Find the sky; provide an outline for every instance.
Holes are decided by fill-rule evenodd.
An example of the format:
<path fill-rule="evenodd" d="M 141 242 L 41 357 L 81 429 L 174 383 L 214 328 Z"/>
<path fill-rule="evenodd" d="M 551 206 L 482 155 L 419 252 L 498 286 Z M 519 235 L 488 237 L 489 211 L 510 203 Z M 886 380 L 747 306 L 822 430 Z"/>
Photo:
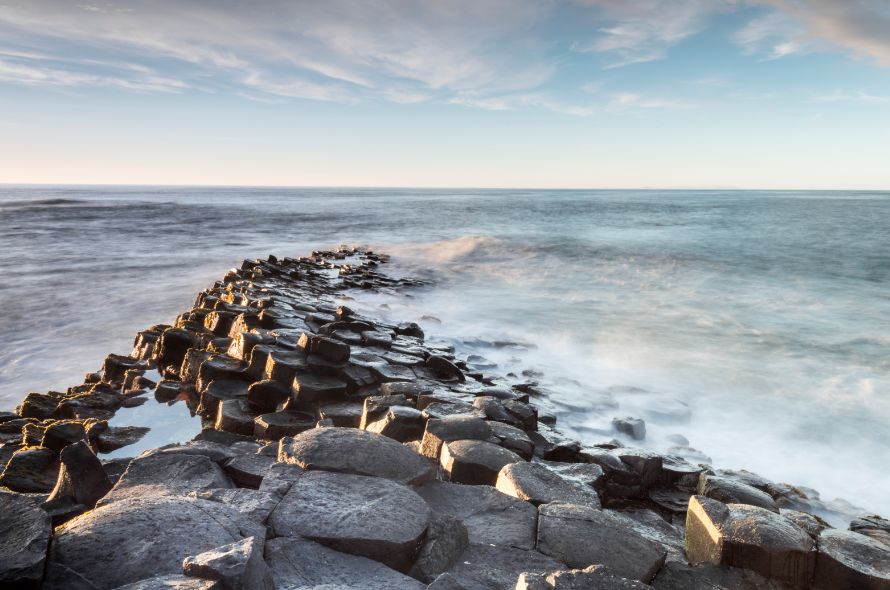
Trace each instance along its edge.
<path fill-rule="evenodd" d="M 0 183 L 587 188 L 890 189 L 890 0 L 264 0 L 0 0 Z"/>

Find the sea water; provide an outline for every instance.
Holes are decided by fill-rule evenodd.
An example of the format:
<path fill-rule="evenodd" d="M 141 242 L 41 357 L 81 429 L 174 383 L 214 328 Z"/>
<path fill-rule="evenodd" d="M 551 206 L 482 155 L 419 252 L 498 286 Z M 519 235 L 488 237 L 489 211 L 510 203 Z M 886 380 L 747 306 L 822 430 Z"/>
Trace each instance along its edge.
<path fill-rule="evenodd" d="M 471 354 L 484 373 L 513 374 L 512 381 L 534 381 L 551 393 L 549 406 L 566 432 L 591 443 L 613 438 L 612 417 L 643 417 L 648 427 L 644 446 L 681 452 L 720 468 L 747 468 L 773 479 L 815 488 L 824 499 L 843 498 L 864 509 L 890 515 L 890 215 L 890 192 L 600 191 L 1 186 L 0 201 L 0 409 L 11 409 L 29 391 L 63 390 L 100 366 L 107 352 L 128 353 L 135 332 L 157 323 L 169 323 L 192 303 L 195 294 L 246 258 L 299 255 L 340 244 L 365 245 L 394 255 L 389 272 L 426 276 L 433 285 L 404 297 L 360 297 L 354 305 L 392 319 L 418 321 L 430 337 L 453 343 L 464 358 Z"/>

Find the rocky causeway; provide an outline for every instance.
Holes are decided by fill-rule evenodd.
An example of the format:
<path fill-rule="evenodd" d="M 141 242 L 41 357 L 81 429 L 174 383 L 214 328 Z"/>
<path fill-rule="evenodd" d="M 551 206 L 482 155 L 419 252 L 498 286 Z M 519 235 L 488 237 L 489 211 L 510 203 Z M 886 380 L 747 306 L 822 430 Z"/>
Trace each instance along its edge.
<path fill-rule="evenodd" d="M 355 247 L 304 256 L 247 261 L 197 296 L 194 306 L 169 325 L 156 325 L 138 333 L 129 355 L 109 354 L 99 370 L 65 392 L 29 393 L 14 412 L 0 412 L 0 588 L 60 590 L 260 590 L 423 589 L 438 590 L 655 589 L 668 590 L 890 589 L 890 521 L 876 515 L 854 518 L 847 528 L 833 527 L 821 517 L 825 507 L 811 491 L 739 470 L 718 470 L 687 458 L 624 445 L 619 440 L 579 441 L 560 433 L 544 391 L 533 381 L 508 380 L 425 335 L 416 322 L 392 323 L 352 309 L 349 302 L 369 293 L 407 293 L 423 287 L 423 280 L 386 274 L 387 256 Z M 150 401 L 186 405 L 203 425 L 196 437 L 124 456 L 125 450 L 162 425 L 110 425 L 117 412 Z M 645 422 L 617 416 L 612 427 L 622 440 L 645 441 Z"/>

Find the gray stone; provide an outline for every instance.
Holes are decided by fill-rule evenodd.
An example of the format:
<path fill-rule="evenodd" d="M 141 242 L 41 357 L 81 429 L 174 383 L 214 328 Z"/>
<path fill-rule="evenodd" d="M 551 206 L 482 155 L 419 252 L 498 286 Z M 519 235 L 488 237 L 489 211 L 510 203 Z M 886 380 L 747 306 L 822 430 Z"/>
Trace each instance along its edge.
<path fill-rule="evenodd" d="M 92 508 L 98 501 L 109 492 L 112 487 L 103 465 L 84 440 L 63 448 L 60 454 L 61 466 L 56 484 L 47 501 L 51 501 L 66 497 L 70 497 L 73 503 L 82 505 L 88 509 Z"/>
<path fill-rule="evenodd" d="M 240 380 L 221 379 L 223 380 L 213 380 L 201 394 L 201 402 L 198 408 L 198 412 L 203 416 L 214 417 L 218 414 L 220 404 L 224 401 L 235 399 L 247 399 L 249 395 L 248 383 Z"/>
<path fill-rule="evenodd" d="M 552 503 L 540 506 L 537 536 L 537 549 L 575 568 L 581 568 L 597 564 L 609 566 L 617 575 L 649 583 L 665 561 L 666 552 L 663 547 L 630 528 L 626 521 L 606 511 L 572 504 Z"/>
<path fill-rule="evenodd" d="M 297 341 L 297 346 L 311 354 L 316 354 L 332 362 L 343 362 L 349 359 L 350 353 L 350 346 L 333 338 L 317 335 L 311 335 L 304 332 Z"/>
<path fill-rule="evenodd" d="M 251 521 L 260 524 L 265 524 L 269 516 L 280 501 L 283 494 L 264 490 L 256 490 L 248 488 L 234 488 L 226 489 L 218 488 L 196 492 L 190 492 L 188 496 L 209 501 L 218 502 L 238 511 Z"/>
<path fill-rule="evenodd" d="M 43 589 L 59 590 L 71 588 L 72 576 L 82 579 L 96 588 L 114 588 L 160 575 L 180 573 L 184 558 L 246 537 L 263 534 L 261 528 L 245 519 L 237 512 L 221 504 L 185 497 L 156 496 L 128 498 L 101 506 L 76 518 L 57 528 L 49 554 L 47 576 Z"/>
<path fill-rule="evenodd" d="M 471 416 L 452 416 L 439 419 L 430 419 L 427 423 L 421 445 L 421 454 L 429 458 L 438 460 L 443 443 L 458 440 L 486 440 L 492 436 L 492 430 L 488 423 L 480 418 Z"/>
<path fill-rule="evenodd" d="M 314 428 L 316 421 L 313 415 L 303 412 L 281 411 L 258 415 L 254 421 L 254 435 L 259 438 L 276 441 L 288 436 L 294 436 L 309 429 Z"/>
<path fill-rule="evenodd" d="M 258 490 L 263 491 L 267 491 L 282 496 L 287 493 L 291 486 L 301 477 L 305 470 L 296 464 L 277 462 L 271 466 L 265 475 Z"/>
<path fill-rule="evenodd" d="M 46 426 L 40 445 L 56 452 L 60 452 L 65 447 L 78 441 L 87 441 L 87 435 L 83 423 L 76 421 L 57 421 Z"/>
<path fill-rule="evenodd" d="M 40 500 L 36 497 L 0 489 L 0 586 L 7 588 L 38 588 L 44 573 L 44 568 L 50 535 L 52 531 L 50 516 L 40 508 Z"/>
<path fill-rule="evenodd" d="M 438 576 L 427 588 L 427 590 L 466 590 L 466 587 L 459 582 L 450 573 L 446 572 Z"/>
<path fill-rule="evenodd" d="M 668 561 L 661 569 L 656 577 L 652 582 L 652 586 L 658 590 L 788 590 L 792 587 L 783 582 L 771 581 L 751 571 L 737 568 L 730 568 L 720 567 L 707 563 L 691 566 L 686 563 Z"/>
<path fill-rule="evenodd" d="M 697 494 L 720 501 L 725 504 L 744 504 L 756 506 L 778 513 L 779 509 L 774 499 L 764 492 L 744 483 L 730 479 L 702 473 L 699 479 Z"/>
<path fill-rule="evenodd" d="M 407 571 L 413 562 L 425 533 L 431 514 L 424 500 L 408 487 L 386 479 L 351 474 L 311 471 L 302 475 L 286 494 L 269 518 L 269 522 L 277 536 L 302 536 L 341 551 L 374 559 L 400 571 Z"/>
<path fill-rule="evenodd" d="M 447 517 L 436 516 L 430 521 L 423 544 L 412 567 L 408 573 L 413 577 L 426 583 L 431 583 L 439 575 L 452 567 L 457 559 L 469 544 L 468 530 L 459 520 Z"/>
<path fill-rule="evenodd" d="M 146 451 L 138 457 L 143 458 L 156 455 L 189 455 L 204 456 L 214 462 L 222 464 L 238 454 L 228 445 L 208 440 L 194 440 L 183 443 L 177 443 L 155 449 Z M 210 432 L 219 433 L 213 430 Z"/>
<path fill-rule="evenodd" d="M 265 475 L 271 466 L 277 462 L 275 458 L 255 453 L 251 454 L 245 454 L 236 456 L 225 463 L 223 467 L 225 471 L 237 486 L 258 489 Z"/>
<path fill-rule="evenodd" d="M 475 544 L 471 544 L 460 557 L 455 565 L 448 573 L 453 581 L 465 590 L 513 590 L 520 575 L 525 572 L 532 573 L 544 573 L 565 569 L 565 565 L 537 551 L 520 549 L 512 547 Z"/>
<path fill-rule="evenodd" d="M 189 577 L 179 574 L 169 574 L 154 577 L 118 587 L 116 590 L 225 590 L 219 581 L 201 579 Z"/>
<path fill-rule="evenodd" d="M 424 590 L 425 585 L 376 561 L 362 557 L 346 554 L 298 537 L 280 537 L 268 541 L 265 548 L 266 558 L 276 587 L 280 590 Z"/>
<path fill-rule="evenodd" d="M 296 375 L 293 380 L 293 398 L 299 404 L 310 404 L 331 403 L 340 401 L 346 396 L 346 383 L 339 379 L 328 376 L 305 373 Z"/>
<path fill-rule="evenodd" d="M 403 406 L 392 406 L 382 415 L 365 425 L 365 430 L 383 435 L 401 442 L 421 439 L 424 433 L 425 421 L 421 412 L 414 408 Z"/>
<path fill-rule="evenodd" d="M 54 487 L 57 479 L 59 468 L 58 456 L 52 450 L 43 448 L 23 448 L 14 452 L 0 475 L 0 484 L 14 491 L 34 493 L 49 493 Z"/>
<path fill-rule="evenodd" d="M 343 427 L 359 428 L 363 412 L 363 405 L 357 402 L 347 401 L 319 406 L 317 410 L 317 415 L 320 420 L 331 420 L 334 426 Z"/>
<path fill-rule="evenodd" d="M 150 427 L 127 426 L 122 427 L 109 427 L 94 438 L 98 452 L 108 453 L 137 442 L 143 438 L 150 430 Z"/>
<path fill-rule="evenodd" d="M 812 578 L 815 564 L 815 543 L 807 533 L 782 516 L 763 508 L 740 504 L 725 505 L 715 500 L 701 496 L 694 496 L 690 499 L 685 531 L 685 542 L 686 554 L 691 564 L 706 563 L 749 569 L 765 577 L 799 585 L 807 585 Z"/>
<path fill-rule="evenodd" d="M 464 383 L 466 379 L 462 371 L 451 361 L 441 356 L 435 355 L 430 355 L 425 362 L 426 365 L 437 377 L 447 381 L 456 380 Z"/>
<path fill-rule="evenodd" d="M 264 412 L 272 412 L 289 399 L 291 395 L 291 391 L 290 387 L 277 381 L 271 380 L 262 380 L 251 384 L 248 388 L 248 392 L 247 399 L 254 407 Z"/>
<path fill-rule="evenodd" d="M 276 590 L 269 569 L 263 558 L 264 538 L 249 537 L 184 559 L 182 566 L 183 573 L 187 576 L 220 581 L 226 590 Z"/>
<path fill-rule="evenodd" d="M 525 549 L 532 549 L 535 545 L 535 534 L 537 523 L 537 512 L 534 506 L 527 502 L 506 495 L 489 486 L 474 486 L 435 481 L 421 487 L 416 491 L 427 503 L 437 515 L 451 518 L 461 521 L 467 529 L 470 543 L 504 545 Z"/>
<path fill-rule="evenodd" d="M 624 418 L 613 418 L 612 423 L 615 430 L 622 434 L 624 434 L 635 440 L 644 440 L 646 437 L 646 428 L 645 423 L 642 419 L 629 417 Z"/>
<path fill-rule="evenodd" d="M 183 495 L 193 491 L 200 491 L 217 488 L 232 488 L 233 484 L 220 466 L 203 455 L 172 454 L 158 454 L 137 458 L 131 461 L 126 471 L 108 494 L 98 504 L 104 505 L 125 499 L 164 495 Z"/>
<path fill-rule="evenodd" d="M 890 548 L 876 540 L 856 532 L 826 529 L 819 536 L 814 580 L 816 588 L 826 589 L 854 588 L 864 590 L 890 590 Z"/>
<path fill-rule="evenodd" d="M 316 469 L 381 477 L 413 485 L 419 485 L 434 478 L 435 470 L 428 461 L 392 439 L 381 435 L 349 428 L 327 427 L 303 432 L 295 437 L 281 439 L 278 460 L 282 462 L 293 463 L 305 469 Z"/>
<path fill-rule="evenodd" d="M 870 515 L 857 518 L 852 520 L 849 526 L 850 530 L 870 537 L 890 547 L 890 520 L 888 520 L 876 515 Z"/>
<path fill-rule="evenodd" d="M 593 565 L 583 569 L 565 570 L 544 574 L 522 573 L 516 585 L 514 590 L 644 590 L 653 588 L 643 583 L 616 575 L 610 568 L 600 565 Z"/>
<path fill-rule="evenodd" d="M 506 465 L 500 471 L 497 479 L 496 488 L 503 493 L 521 499 L 526 500 L 536 505 L 552 502 L 561 502 L 584 505 L 599 509 L 601 505 L 600 499 L 594 488 L 579 481 L 565 476 L 541 463 L 533 463 L 521 462 Z"/>
<path fill-rule="evenodd" d="M 215 429 L 242 435 L 253 436 L 255 427 L 254 416 L 248 401 L 245 399 L 231 399 L 220 402 L 218 409 L 214 426 Z"/>
<path fill-rule="evenodd" d="M 489 425 L 491 429 L 493 438 L 490 440 L 509 450 L 513 451 L 527 461 L 532 459 L 534 451 L 534 444 L 528 435 L 522 430 L 516 427 L 502 422 L 490 421 Z"/>
<path fill-rule="evenodd" d="M 386 413 L 389 408 L 395 406 L 410 406 L 412 405 L 404 394 L 390 394 L 388 395 L 380 395 L 370 396 L 364 399 L 361 418 L 359 424 L 360 429 L 365 429 L 368 424 Z"/>
<path fill-rule="evenodd" d="M 458 440 L 445 443 L 442 448 L 439 464 L 452 482 L 479 485 L 495 485 L 500 471 L 505 465 L 524 461 L 521 457 L 511 451 L 487 441 L 471 440 Z"/>
<path fill-rule="evenodd" d="M 780 509 L 780 514 L 805 531 L 816 540 L 823 530 L 831 527 L 823 520 L 816 516 L 802 512 L 783 508 L 784 509 Z"/>

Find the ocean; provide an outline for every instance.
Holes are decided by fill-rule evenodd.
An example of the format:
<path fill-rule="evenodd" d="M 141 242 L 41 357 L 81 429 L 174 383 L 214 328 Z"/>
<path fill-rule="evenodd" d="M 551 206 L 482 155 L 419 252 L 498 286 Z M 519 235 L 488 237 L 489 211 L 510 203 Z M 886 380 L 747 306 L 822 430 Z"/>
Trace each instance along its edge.
<path fill-rule="evenodd" d="M 533 380 L 551 392 L 551 408 L 565 431 L 589 443 L 613 438 L 612 417 L 643 417 L 647 425 L 646 447 L 680 452 L 720 468 L 745 468 L 775 480 L 816 488 L 824 499 L 843 498 L 865 510 L 890 514 L 890 193 L 873 192 L 461 190 L 35 186 L 0 186 L 0 377 L 0 410 L 12 409 L 28 391 L 59 390 L 81 382 L 84 373 L 98 369 L 107 352 L 128 353 L 137 330 L 170 321 L 192 304 L 196 293 L 246 258 L 300 255 L 341 244 L 364 245 L 394 255 L 389 272 L 427 277 L 432 286 L 405 296 L 361 296 L 353 304 L 376 315 L 419 322 L 429 337 L 448 341 L 487 372 L 515 374 L 514 380 Z"/>

